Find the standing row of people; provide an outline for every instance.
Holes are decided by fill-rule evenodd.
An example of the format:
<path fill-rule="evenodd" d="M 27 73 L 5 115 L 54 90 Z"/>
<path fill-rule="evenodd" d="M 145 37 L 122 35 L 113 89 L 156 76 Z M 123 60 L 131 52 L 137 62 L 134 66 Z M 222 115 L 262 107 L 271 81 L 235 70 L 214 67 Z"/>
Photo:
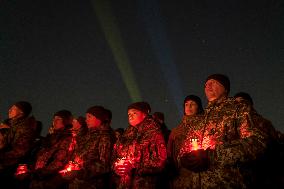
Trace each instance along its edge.
<path fill-rule="evenodd" d="M 9 121 L 7 124 L 8 133 L 3 133 L 3 147 L 0 152 L 2 158 L 0 162 L 1 168 L 1 181 L 11 188 L 119 188 L 125 188 L 134 187 L 142 188 L 150 186 L 154 187 L 157 181 L 154 177 L 162 170 L 166 160 L 166 144 L 158 123 L 149 114 L 151 109 L 149 104 L 145 102 L 139 102 L 131 104 L 128 108 L 129 126 L 124 133 L 115 144 L 115 137 L 114 132 L 110 126 L 112 116 L 111 111 L 101 106 L 94 106 L 87 109 L 85 121 L 82 117 L 75 119 L 70 111 L 66 110 L 60 110 L 54 114 L 51 129 L 47 136 L 43 138 L 39 141 L 37 136 L 39 123 L 33 116 L 29 117 L 31 110 L 31 105 L 27 102 L 21 101 L 12 106 L 8 112 L 17 112 L 17 116 L 12 116 L 9 114 Z M 30 109 L 29 112 L 24 112 L 19 104 L 29 105 Z M 18 126 L 11 123 L 22 120 L 24 123 Z M 125 164 L 121 164 L 120 160 L 124 160 Z M 127 168 L 119 169 L 120 165 Z M 129 176 L 128 182 L 124 179 Z M 6 161 L 12 162 L 7 165 Z M 22 165 L 26 165 L 25 169 Z"/>
<path fill-rule="evenodd" d="M 204 87 L 204 91 L 208 101 L 203 113 L 195 111 L 195 115 L 189 116 L 185 113 L 182 123 L 172 131 L 168 146 L 168 156 L 169 162 L 176 170 L 176 174 L 171 176 L 172 182 L 172 188 L 261 188 L 266 187 L 283 188 L 284 184 L 283 169 L 283 138 L 280 142 L 280 137 L 281 133 L 276 131 L 270 122 L 264 118 L 255 111 L 244 93 L 237 94 L 234 98 L 229 97 L 230 87 L 230 81 L 228 77 L 222 74 L 214 74 L 207 77 Z M 201 109 L 200 99 L 194 96 L 190 103 Z M 274 174 L 268 173 L 273 165 L 273 169 L 277 169 Z M 187 104 L 185 99 L 185 109 Z M 241 100 L 236 98 L 243 98 Z"/>
<path fill-rule="evenodd" d="M 279 167 L 278 171 L 274 178 L 268 177 L 265 171 L 271 171 L 270 166 L 266 163 L 278 157 L 278 163 L 283 155 L 283 145 L 279 145 L 279 133 L 275 130 L 270 121 L 266 120 L 254 110 L 252 100 L 242 93 L 238 94 L 233 98 L 229 97 L 230 87 L 230 82 L 227 76 L 220 74 L 212 74 L 206 79 L 204 90 L 209 103 L 204 110 L 200 98 L 195 95 L 190 95 L 185 98 L 183 103 L 184 115 L 179 125 L 169 132 L 164 122 L 164 116 L 160 111 L 151 115 L 151 106 L 146 102 L 136 102 L 129 105 L 127 109 L 129 127 L 118 130 L 117 137 L 111 126 L 112 115 L 111 111 L 101 106 L 93 106 L 87 109 L 85 117 L 81 116 L 74 118 L 71 112 L 67 110 L 61 110 L 55 113 L 49 134 L 45 137 L 40 137 L 41 123 L 30 115 L 32 108 L 28 102 L 22 101 L 16 103 L 9 109 L 9 118 L 0 127 L 0 181 L 10 186 L 9 188 L 97 188 L 251 188 L 272 184 L 276 187 L 283 187 L 283 163 Z M 275 153 L 275 145 L 278 150 L 279 153 Z M 259 165 L 266 168 L 261 170 Z M 27 163 L 27 168 L 22 168 Z"/>

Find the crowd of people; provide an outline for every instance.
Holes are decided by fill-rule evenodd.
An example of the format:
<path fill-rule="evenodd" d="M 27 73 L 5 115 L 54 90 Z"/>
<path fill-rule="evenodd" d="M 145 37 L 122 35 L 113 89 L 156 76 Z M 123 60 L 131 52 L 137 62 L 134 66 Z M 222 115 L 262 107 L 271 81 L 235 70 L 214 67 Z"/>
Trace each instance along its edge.
<path fill-rule="evenodd" d="M 104 107 L 97 105 L 89 107 L 84 114 L 76 117 L 68 110 L 63 109 L 54 113 L 52 123 L 46 136 L 41 136 L 42 123 L 33 116 L 31 103 L 26 101 L 19 101 L 11 105 L 7 119 L 2 120 L 0 127 L 0 181 L 3 187 L 23 189 L 76 189 L 85 188 L 102 189 L 106 188 L 115 189 L 140 189 L 169 188 L 176 189 L 199 188 L 284 188 L 284 166 L 283 133 L 276 130 L 272 123 L 256 111 L 251 96 L 245 92 L 240 92 L 230 97 L 230 80 L 225 74 L 212 74 L 207 77 L 204 83 L 204 90 L 207 100 L 205 108 L 200 98 L 193 94 L 186 96 L 182 104 L 184 114 L 179 124 L 171 130 L 168 129 L 163 112 L 158 112 L 151 113 L 151 105 L 145 101 L 130 103 L 127 108 L 128 122 L 128 127 L 112 129 L 112 112 Z"/>

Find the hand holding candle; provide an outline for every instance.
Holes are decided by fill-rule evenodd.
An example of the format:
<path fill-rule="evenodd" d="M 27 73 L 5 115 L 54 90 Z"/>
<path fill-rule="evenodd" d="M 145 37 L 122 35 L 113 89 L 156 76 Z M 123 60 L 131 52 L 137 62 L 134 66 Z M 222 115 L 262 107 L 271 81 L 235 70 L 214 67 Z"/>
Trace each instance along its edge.
<path fill-rule="evenodd" d="M 26 164 L 19 164 L 17 168 L 14 176 L 19 180 L 23 180 L 29 177 L 30 176 L 30 172 L 28 168 L 28 165 Z"/>
<path fill-rule="evenodd" d="M 209 152 L 208 150 L 200 149 L 196 149 L 198 150 L 194 150 L 189 153 L 183 155 L 180 159 L 181 165 L 191 171 L 196 172 L 206 171 L 209 167 L 210 163 Z"/>
<path fill-rule="evenodd" d="M 131 159 L 123 157 L 123 158 L 117 160 L 115 164 L 115 172 L 120 176 L 122 176 L 129 175 L 133 167 Z"/>
<path fill-rule="evenodd" d="M 69 161 L 69 162 L 65 167 L 63 170 L 59 171 L 60 174 L 65 174 L 72 171 L 76 171 L 81 169 L 79 164 L 72 161 Z"/>

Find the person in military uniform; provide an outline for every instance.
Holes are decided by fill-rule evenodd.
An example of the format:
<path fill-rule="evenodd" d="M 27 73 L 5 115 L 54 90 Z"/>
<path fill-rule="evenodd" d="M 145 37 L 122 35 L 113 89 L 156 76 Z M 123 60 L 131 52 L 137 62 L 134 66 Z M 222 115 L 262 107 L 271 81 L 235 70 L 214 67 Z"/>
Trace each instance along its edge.
<path fill-rule="evenodd" d="M 150 105 L 146 102 L 136 102 L 128 105 L 128 119 L 129 125 L 119 140 L 116 144 L 113 159 L 113 164 L 115 188 L 129 188 L 127 189 L 136 188 L 144 188 L 142 189 L 156 188 L 159 177 L 165 166 L 167 156 L 165 142 L 162 132 L 157 122 L 149 114 L 151 110 Z"/>
<path fill-rule="evenodd" d="M 111 162 L 112 150 L 114 143 L 114 134 L 112 128 L 110 127 L 111 119 L 111 111 L 101 106 L 93 106 L 88 108 L 86 112 L 86 122 L 88 127 L 88 131 L 81 140 L 78 140 L 71 160 L 66 167 L 66 169 L 69 165 L 72 171 L 66 171 L 67 169 L 61 171 L 63 178 L 69 181 L 69 189 L 81 189 L 89 188 L 104 189 L 109 187 L 109 183 L 111 171 Z"/>
<path fill-rule="evenodd" d="M 250 110 L 247 104 L 236 102 L 234 98 L 229 98 L 228 96 L 230 89 L 230 82 L 228 77 L 222 74 L 214 74 L 207 77 L 205 84 L 205 92 L 208 102 L 204 112 L 204 118 L 195 124 L 191 124 L 191 131 L 187 133 L 187 137 L 185 139 L 178 155 L 179 164 L 183 167 L 187 168 L 190 172 L 190 188 L 247 188 L 249 187 L 245 180 L 244 176 L 250 176 L 241 171 L 243 166 L 256 160 L 266 150 L 267 138 L 263 132 L 253 123 L 249 121 Z"/>
<path fill-rule="evenodd" d="M 260 115 L 254 107 L 254 103 L 252 98 L 249 93 L 243 92 L 239 92 L 234 95 L 235 100 L 238 102 L 246 103 L 251 111 L 250 117 L 249 118 L 251 122 L 258 123 L 254 125 L 260 128 L 259 129 L 263 130 L 263 133 L 267 134 L 267 138 L 268 137 L 272 140 L 276 139 L 277 141 L 278 136 L 278 132 L 273 125 L 270 120 L 267 119 Z"/>
<path fill-rule="evenodd" d="M 88 128 L 86 122 L 86 118 L 83 116 L 79 116 L 75 118 L 73 118 L 71 131 L 74 138 L 75 137 L 77 139 L 83 138 L 86 133 L 88 130 Z"/>
<path fill-rule="evenodd" d="M 267 147 L 265 153 L 261 156 L 252 164 L 247 165 L 244 169 L 253 175 L 246 178 L 251 188 L 282 188 L 284 187 L 282 179 L 284 174 L 284 168 L 283 157 L 284 151 L 283 144 L 281 141 L 281 132 L 275 129 L 271 121 L 265 118 L 256 111 L 253 100 L 249 93 L 245 92 L 239 92 L 234 95 L 235 100 L 239 102 L 247 103 L 252 112 L 249 116 L 249 120 L 262 131 L 266 135 L 267 139 Z"/>
<path fill-rule="evenodd" d="M 36 137 L 36 120 L 33 116 L 29 116 L 32 110 L 32 107 L 30 103 L 26 101 L 19 101 L 12 105 L 9 109 L 7 122 L 6 123 L 9 127 L 5 135 L 4 144 L 1 148 L 0 155 L 0 180 L 2 184 L 8 186 L 12 188 L 16 188 L 18 183 L 16 179 L 15 181 L 14 175 L 19 164 L 24 162 L 32 149 L 34 141 Z"/>
<path fill-rule="evenodd" d="M 1 149 L 5 148 L 7 140 L 7 136 L 10 129 L 10 122 L 9 124 L 10 120 L 8 119 L 4 120 L 0 123 L 0 152 L 1 150 Z"/>
<path fill-rule="evenodd" d="M 188 188 L 187 183 L 188 184 L 187 180 L 190 179 L 188 174 L 190 174 L 188 170 L 180 166 L 178 163 L 177 157 L 183 141 L 186 137 L 187 134 L 190 130 L 191 124 L 201 119 L 202 118 L 203 110 L 202 102 L 200 98 L 198 96 L 194 95 L 190 95 L 186 96 L 183 102 L 183 106 L 184 114 L 182 118 L 181 122 L 177 127 L 173 128 L 169 138 L 169 141 L 167 146 L 168 162 L 168 176 L 171 181 L 170 184 L 171 188 Z"/>
<path fill-rule="evenodd" d="M 70 159 L 74 149 L 70 148 L 72 145 L 72 134 L 70 130 L 72 123 L 73 117 L 72 113 L 68 110 L 63 109 L 57 112 L 53 115 L 53 119 L 52 124 L 55 131 L 51 134 L 47 134 L 42 143 L 41 149 L 37 152 L 33 170 L 32 171 L 30 189 L 41 189 L 48 188 L 53 189 L 66 188 L 68 183 L 64 180 L 58 172 L 67 164 Z"/>

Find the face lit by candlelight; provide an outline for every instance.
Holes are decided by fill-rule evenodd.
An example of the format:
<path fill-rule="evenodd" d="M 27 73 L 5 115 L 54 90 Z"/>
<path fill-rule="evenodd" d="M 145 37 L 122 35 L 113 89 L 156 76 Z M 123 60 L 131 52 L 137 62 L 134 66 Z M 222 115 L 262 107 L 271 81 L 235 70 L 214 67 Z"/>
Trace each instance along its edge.
<path fill-rule="evenodd" d="M 198 113 L 198 105 L 195 101 L 189 100 L 185 102 L 184 107 L 184 114 L 187 115 L 194 115 Z"/>
<path fill-rule="evenodd" d="M 219 99 L 225 96 L 227 96 L 227 92 L 225 88 L 222 84 L 217 81 L 213 79 L 209 79 L 205 84 L 205 93 L 207 98 L 209 102 L 214 100 Z"/>
<path fill-rule="evenodd" d="M 101 125 L 102 121 L 92 114 L 88 113 L 86 113 L 86 121 L 88 128 L 94 128 Z"/>
<path fill-rule="evenodd" d="M 62 118 L 59 116 L 54 116 L 53 121 L 53 126 L 55 130 L 59 130 L 65 127 L 64 125 L 63 118 Z"/>
<path fill-rule="evenodd" d="M 72 130 L 79 130 L 81 128 L 81 124 L 80 123 L 77 119 L 74 118 L 72 121 Z"/>
<path fill-rule="evenodd" d="M 24 114 L 23 113 L 17 106 L 13 105 L 9 110 L 8 113 L 8 117 L 11 119 L 15 119 L 20 117 Z"/>
<path fill-rule="evenodd" d="M 139 124 L 144 120 L 147 115 L 143 112 L 135 109 L 129 109 L 128 112 L 128 119 L 129 123 L 131 126 L 135 126 Z"/>

